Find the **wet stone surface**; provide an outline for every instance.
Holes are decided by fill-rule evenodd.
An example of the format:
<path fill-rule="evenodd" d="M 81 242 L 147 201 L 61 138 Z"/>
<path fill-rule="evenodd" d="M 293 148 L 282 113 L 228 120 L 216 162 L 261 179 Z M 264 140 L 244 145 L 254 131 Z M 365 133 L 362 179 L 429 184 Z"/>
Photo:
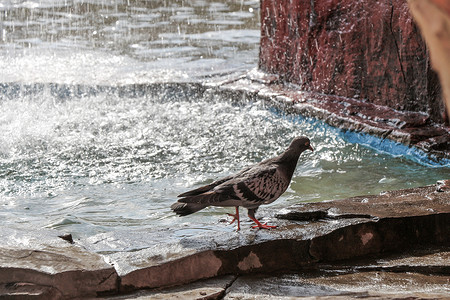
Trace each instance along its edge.
<path fill-rule="evenodd" d="M 261 46 L 259 66 L 262 70 L 279 75 L 283 80 L 298 85 L 298 89 L 360 100 L 359 106 L 364 109 L 366 102 L 383 106 L 370 106 L 383 111 L 385 106 L 400 111 L 411 111 L 427 113 L 427 118 L 438 123 L 443 123 L 442 116 L 444 109 L 439 94 L 439 80 L 431 68 L 426 44 L 411 16 L 407 1 L 398 0 L 370 2 L 338 1 L 293 2 L 279 1 L 263 1 L 261 3 Z M 438 28 L 445 28 L 444 21 L 436 22 L 433 32 L 439 32 Z M 406 127 L 412 126 L 398 118 L 398 125 Z M 439 36 L 443 42 L 447 30 L 441 29 Z M 359 115 L 350 106 L 349 113 Z M 331 101 L 333 105 L 339 105 L 338 102 Z M 443 58 L 441 66 L 446 64 Z M 410 120 L 419 121 L 415 117 Z M 380 113 L 380 120 L 384 119 Z"/>
<path fill-rule="evenodd" d="M 228 275 L 215 278 L 197 281 L 188 285 L 171 287 L 163 289 L 143 290 L 134 293 L 118 296 L 104 297 L 104 299 L 112 299 L 116 300 L 125 299 L 221 299 L 225 294 L 226 289 L 236 280 L 236 276 L 232 275 Z"/>
<path fill-rule="evenodd" d="M 241 298 L 250 299 L 264 295 L 275 297 L 309 296 L 314 297 L 352 297 L 385 295 L 439 295 L 447 293 L 450 271 L 449 247 L 450 243 L 450 192 L 446 188 L 448 180 L 436 185 L 384 193 L 377 196 L 352 197 L 348 199 L 294 206 L 278 213 L 278 219 L 266 214 L 262 218 L 278 225 L 275 230 L 255 230 L 245 225 L 240 232 L 231 231 L 203 233 L 179 238 L 176 232 L 185 230 L 181 226 L 150 232 L 143 231 L 106 233 L 84 240 L 75 240 L 73 244 L 62 238 L 54 231 L 31 231 L 26 234 L 12 230 L 2 232 L 2 257 L 0 261 L 0 295 L 36 295 L 42 299 L 103 296 L 107 294 L 122 294 L 144 289 L 159 289 L 148 292 L 156 298 L 173 297 L 199 299 Z M 117 297 L 133 298 L 146 297 L 146 291 Z M 217 278 L 204 284 L 198 280 Z M 172 286 L 181 286 L 171 290 L 161 290 Z"/>
<path fill-rule="evenodd" d="M 186 285 L 163 289 L 145 290 L 135 293 L 119 296 L 108 297 L 108 299 L 145 299 L 149 298 L 162 299 L 166 298 L 177 299 L 287 299 L 297 298 L 320 299 L 446 299 L 449 292 L 450 272 L 449 247 L 440 247 L 438 248 L 423 248 L 412 251 L 408 251 L 400 255 L 385 255 L 380 258 L 354 260 L 331 264 L 318 264 L 306 267 L 291 273 L 232 275 L 219 277 L 212 279 L 202 280 Z"/>
<path fill-rule="evenodd" d="M 234 282 L 226 296 L 225 299 L 258 299 L 256 298 L 289 299 L 295 297 L 308 297 L 327 298 L 334 299 L 334 297 L 351 298 L 357 299 L 359 298 L 406 299 L 410 299 L 416 297 L 420 299 L 438 299 L 447 297 L 449 291 L 447 287 L 450 277 L 448 276 L 430 276 L 417 273 L 369 272 L 359 272 L 350 274 L 332 276 L 323 274 L 319 276 L 308 276 L 296 274 L 283 275 L 279 276 L 247 276 L 240 278 Z"/>
<path fill-rule="evenodd" d="M 284 111 L 290 112 L 304 116 L 311 117 L 324 121 L 330 125 L 344 130 L 360 132 L 384 139 L 388 139 L 408 146 L 412 146 L 423 151 L 432 158 L 445 164 L 450 158 L 450 126 L 443 124 L 436 124 L 429 121 L 429 116 L 422 112 L 400 111 L 390 107 L 362 101 L 346 97 L 300 90 L 296 87 L 282 82 L 277 75 L 269 74 L 254 70 L 245 75 L 228 82 L 224 81 L 210 82 L 206 86 L 216 87 L 223 93 L 229 92 L 234 95 L 243 93 L 249 98 L 256 98 L 265 99 L 269 104 L 277 107 Z"/>
<path fill-rule="evenodd" d="M 290 207 L 277 215 L 278 218 L 303 221 L 307 220 L 330 219 L 361 218 L 374 219 L 412 216 L 423 216 L 431 214 L 438 211 L 447 211 L 449 202 L 446 193 L 437 191 L 444 188 L 439 185 L 433 186 L 425 187 L 419 190 L 414 188 L 396 191 L 387 191 L 377 195 L 358 196 L 342 200 L 326 201 L 315 203 L 305 203 Z"/>
<path fill-rule="evenodd" d="M 118 293 L 118 278 L 117 273 L 112 265 L 106 263 L 100 255 L 87 251 L 78 245 L 73 245 L 57 236 L 56 232 L 51 230 L 30 230 L 27 234 L 13 229 L 3 228 L 0 234 L 2 242 L 0 249 L 0 297 L 6 297 L 34 295 L 41 299 L 55 299 L 86 296 L 94 296 L 103 294 Z"/>

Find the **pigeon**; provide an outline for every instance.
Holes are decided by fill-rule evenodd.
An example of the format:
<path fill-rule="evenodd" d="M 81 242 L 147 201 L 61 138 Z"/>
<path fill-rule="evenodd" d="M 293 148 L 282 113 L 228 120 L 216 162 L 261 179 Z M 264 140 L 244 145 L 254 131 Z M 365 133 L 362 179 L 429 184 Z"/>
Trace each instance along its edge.
<path fill-rule="evenodd" d="M 247 208 L 249 218 L 257 224 L 251 228 L 267 229 L 276 228 L 276 226 L 262 224 L 256 219 L 255 214 L 260 205 L 271 203 L 279 198 L 285 192 L 289 185 L 297 164 L 300 154 L 308 149 L 313 151 L 310 141 L 307 137 L 301 136 L 293 139 L 288 148 L 281 154 L 273 158 L 267 159 L 243 169 L 237 173 L 215 181 L 210 184 L 186 192 L 179 195 L 178 201 L 171 205 L 171 209 L 180 216 L 185 216 L 196 212 L 210 206 L 231 207 L 235 206 L 236 213 L 227 215 L 234 217 L 230 224 L 237 221 L 237 230 L 240 231 L 239 206 Z"/>

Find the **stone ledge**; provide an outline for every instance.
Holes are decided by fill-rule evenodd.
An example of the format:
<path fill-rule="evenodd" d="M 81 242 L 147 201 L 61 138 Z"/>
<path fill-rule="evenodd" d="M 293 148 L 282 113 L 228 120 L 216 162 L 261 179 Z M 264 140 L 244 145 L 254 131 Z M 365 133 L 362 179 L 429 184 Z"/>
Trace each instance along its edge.
<path fill-rule="evenodd" d="M 7 228 L 2 228 L 0 235 L 2 242 L 0 249 L 0 297 L 7 297 L 32 296 L 36 299 L 55 299 L 93 296 L 118 293 L 118 276 L 113 266 L 106 263 L 100 255 L 89 252 L 78 246 L 70 244 L 57 236 L 55 232 L 47 230 L 31 230 L 26 234 Z"/>
<path fill-rule="evenodd" d="M 450 186 L 450 182 L 448 179 L 445 184 L 420 188 L 415 188 L 383 192 L 379 195 L 372 195 L 358 196 L 340 200 L 326 201 L 311 203 L 303 203 L 284 209 L 281 213 L 277 214 L 278 218 L 301 221 L 307 221 L 325 219 L 360 218 L 376 219 L 426 216 L 440 212 L 449 213 L 449 200 L 445 197 L 447 193 L 437 191 Z"/>
<path fill-rule="evenodd" d="M 50 83 L 46 84 L 38 84 L 0 83 L 0 97 L 7 99 L 27 96 L 39 93 L 48 93 L 55 97 L 63 99 L 70 97 L 82 97 L 86 95 L 94 95 L 102 92 L 115 94 L 126 97 L 138 97 L 146 95 L 159 95 L 163 98 L 178 94 L 188 99 L 208 95 L 238 102 L 259 99 L 284 111 L 321 120 L 332 126 L 345 130 L 369 134 L 384 139 L 388 139 L 421 150 L 433 160 L 448 165 L 450 164 L 450 127 L 433 123 L 426 114 L 417 112 L 399 111 L 388 107 L 353 99 L 303 91 L 299 91 L 298 87 L 290 84 L 283 84 L 276 75 L 268 74 L 254 69 L 246 74 L 229 74 L 223 77 L 218 77 L 203 83 L 135 84 L 114 87 L 106 86 L 71 85 Z"/>
<path fill-rule="evenodd" d="M 403 273 L 370 271 L 345 274 L 328 274 L 324 273 L 314 274 L 286 274 L 277 276 L 249 275 L 238 278 L 229 289 L 224 299 L 292 299 L 293 297 L 303 299 L 419 299 L 446 299 L 450 291 L 448 287 L 449 276 L 430 276 L 413 272 Z"/>
<path fill-rule="evenodd" d="M 111 239 L 104 235 L 71 244 L 61 238 L 53 231 L 41 231 L 17 232 L 12 229 L 4 229 L 0 234 L 5 246 L 0 249 L 0 296 L 15 297 L 29 296 L 38 299 L 54 299 L 98 296 L 180 285 L 220 276 L 245 276 L 256 273 L 288 272 L 301 274 L 321 270 L 328 274 L 340 273 L 344 279 L 353 278 L 350 273 L 365 273 L 368 279 L 380 272 L 405 274 L 412 271 L 436 276 L 449 276 L 448 248 L 450 244 L 450 181 L 446 180 L 437 185 L 383 193 L 379 195 L 354 197 L 347 199 L 316 203 L 305 203 L 288 208 L 278 213 L 277 230 L 258 230 L 244 228 L 239 232 L 225 231 L 215 231 L 179 238 L 177 231 L 184 228 L 170 228 L 166 230 L 134 232 L 136 239 L 155 241 L 154 247 L 146 247 L 140 250 L 101 251 L 102 242 L 109 247 L 113 246 L 112 241 L 122 245 L 134 243 L 128 239 L 130 231 L 121 236 L 114 232 Z M 391 253 L 404 253 L 423 246 L 435 248 L 435 255 L 425 254 L 419 259 L 397 258 L 384 262 L 379 259 Z M 223 297 L 224 286 L 234 285 L 234 277 L 227 277 L 226 282 L 207 290 L 195 290 L 192 295 Z M 421 262 L 426 255 L 435 258 L 433 263 Z M 336 289 L 348 294 L 348 288 Z M 362 263 L 360 259 L 373 259 Z M 104 252 L 101 256 L 93 251 Z M 178 295 L 186 295 L 180 290 Z"/>
<path fill-rule="evenodd" d="M 448 284 L 450 280 L 450 247 L 426 248 L 408 251 L 400 255 L 384 255 L 380 258 L 372 258 L 346 261 L 330 264 L 315 264 L 290 273 L 230 275 L 199 281 L 185 285 L 162 289 L 144 290 L 127 295 L 107 297 L 112 300 L 127 299 L 232 299 L 290 299 L 294 298 L 310 299 L 444 299 L 450 291 Z"/>
<path fill-rule="evenodd" d="M 425 187 L 392 192 L 377 196 L 368 196 L 318 203 L 308 203 L 290 208 L 277 216 L 288 220 L 279 220 L 277 229 L 269 231 L 250 231 L 220 235 L 211 234 L 181 240 L 175 260 L 173 254 L 166 258 L 159 256 L 148 257 L 151 251 L 143 250 L 131 255 L 138 268 L 130 272 L 119 273 L 122 279 L 120 291 L 131 291 L 135 289 L 161 287 L 165 285 L 183 284 L 200 279 L 230 274 L 240 274 L 296 271 L 308 268 L 318 263 L 327 262 L 331 263 L 363 257 L 383 255 L 389 252 L 401 252 L 422 245 L 450 245 L 450 195 L 448 191 L 438 192 L 436 186 Z M 298 220 L 294 216 L 296 211 L 311 213 L 315 216 L 306 222 L 303 216 Z M 121 254 L 117 254 L 109 258 L 117 266 L 128 263 L 122 259 L 116 260 Z M 146 268 L 146 261 L 152 261 Z M 413 208 L 409 214 L 407 207 Z M 317 211 L 322 212 L 317 219 Z M 209 240 L 207 244 L 201 241 Z M 155 262 L 160 257 L 160 262 Z"/>
<path fill-rule="evenodd" d="M 284 111 L 318 119 L 323 121 L 330 125 L 341 129 L 365 133 L 379 137 L 383 139 L 387 138 L 393 141 L 401 143 L 407 146 L 413 146 L 425 152 L 433 159 L 438 161 L 442 159 L 450 160 L 450 127 L 433 123 L 427 114 L 418 112 L 402 111 L 360 100 L 299 90 L 297 86 L 281 82 L 276 75 L 268 74 L 255 70 L 250 72 L 245 76 L 241 76 L 228 81 L 223 80 L 206 83 L 206 87 L 216 88 L 222 93 L 229 93 L 235 96 L 245 94 L 246 99 L 260 98 Z"/>

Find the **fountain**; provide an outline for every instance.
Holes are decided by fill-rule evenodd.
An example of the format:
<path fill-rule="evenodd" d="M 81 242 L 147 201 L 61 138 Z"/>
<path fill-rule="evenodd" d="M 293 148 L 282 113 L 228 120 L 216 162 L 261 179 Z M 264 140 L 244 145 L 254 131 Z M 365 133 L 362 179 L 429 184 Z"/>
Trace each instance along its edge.
<path fill-rule="evenodd" d="M 317 96 L 292 89 L 281 89 L 280 78 L 257 70 L 260 35 L 260 1 L 143 1 L 32 1 L 3 1 L 0 5 L 0 202 L 1 225 L 0 293 L 36 293 L 47 299 L 96 296 L 185 283 L 204 278 L 223 276 L 200 284 L 201 293 L 223 295 L 227 286 L 236 281 L 232 294 L 246 293 L 242 287 L 255 278 L 233 275 L 276 271 L 295 272 L 302 268 L 314 268 L 316 261 L 335 261 L 335 253 L 323 254 L 318 250 L 327 248 L 326 241 L 337 243 L 341 233 L 354 244 L 351 233 L 366 243 L 355 250 L 354 256 L 374 253 L 371 241 L 380 240 L 375 231 L 402 225 L 417 229 L 421 237 L 434 227 L 445 233 L 448 213 L 445 207 L 434 206 L 410 219 L 396 223 L 390 220 L 405 217 L 375 210 L 369 214 L 357 210 L 355 202 L 377 206 L 387 191 L 405 189 L 411 194 L 424 193 L 445 201 L 446 192 L 433 193 L 435 188 L 415 189 L 448 177 L 449 159 L 404 145 L 400 130 L 396 139 L 386 139 L 382 131 L 356 131 L 347 129 L 362 129 L 349 119 L 332 118 L 317 104 Z M 301 134 L 311 137 L 315 152 L 302 157 L 288 191 L 277 201 L 257 212 L 265 219 L 272 219 L 283 230 L 266 232 L 251 231 L 249 223 L 243 222 L 243 231 L 238 235 L 226 220 L 227 209 L 211 208 L 186 219 L 176 217 L 169 208 L 177 195 L 188 188 L 207 183 L 281 151 L 292 138 Z M 331 295 L 343 293 L 337 288 L 320 288 L 319 278 L 308 275 L 280 275 L 289 288 L 279 291 L 302 291 L 309 295 Z M 305 203 L 353 197 L 367 195 L 345 203 L 336 211 L 317 207 L 305 214 Z M 357 116 L 359 106 L 348 100 L 345 108 Z M 271 250 L 282 249 L 278 265 L 274 264 Z M 400 127 L 410 115 L 402 119 L 386 118 Z M 340 98 L 329 98 L 327 103 L 341 106 Z M 441 243 L 440 236 L 434 234 L 429 241 Z M 320 266 L 321 272 L 329 272 L 334 266 Z M 377 261 L 377 268 L 388 268 L 387 263 Z M 263 282 L 279 282 L 271 277 L 262 277 Z M 423 121 L 420 114 L 413 114 L 414 120 Z M 186 289 L 170 291 L 184 295 Z M 385 249 L 397 250 L 393 244 Z"/>

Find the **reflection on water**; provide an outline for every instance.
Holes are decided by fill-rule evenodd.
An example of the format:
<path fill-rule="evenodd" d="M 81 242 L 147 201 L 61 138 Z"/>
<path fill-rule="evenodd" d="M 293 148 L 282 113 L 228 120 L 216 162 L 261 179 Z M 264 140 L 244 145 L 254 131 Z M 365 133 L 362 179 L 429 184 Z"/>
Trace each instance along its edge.
<path fill-rule="evenodd" d="M 214 224 L 226 209 L 217 208 L 209 209 L 187 219 L 177 217 L 168 209 L 178 193 L 237 171 L 241 168 L 281 152 L 296 135 L 305 135 L 311 138 L 316 151 L 304 153 L 301 157 L 290 189 L 272 205 L 275 210 L 301 201 L 317 201 L 429 184 L 444 177 L 448 168 L 428 168 L 406 159 L 392 157 L 345 141 L 340 131 L 309 119 L 283 115 L 259 102 L 236 103 L 210 94 L 200 95 L 175 92 L 167 87 L 166 91 L 135 97 L 122 97 L 116 92 L 100 92 L 85 96 L 63 99 L 46 91 L 1 101 L 0 106 L 0 187 L 2 223 L 12 226 L 50 227 L 68 231 L 83 236 L 129 227 L 151 228 L 190 221 L 192 226 L 209 219 Z"/>

